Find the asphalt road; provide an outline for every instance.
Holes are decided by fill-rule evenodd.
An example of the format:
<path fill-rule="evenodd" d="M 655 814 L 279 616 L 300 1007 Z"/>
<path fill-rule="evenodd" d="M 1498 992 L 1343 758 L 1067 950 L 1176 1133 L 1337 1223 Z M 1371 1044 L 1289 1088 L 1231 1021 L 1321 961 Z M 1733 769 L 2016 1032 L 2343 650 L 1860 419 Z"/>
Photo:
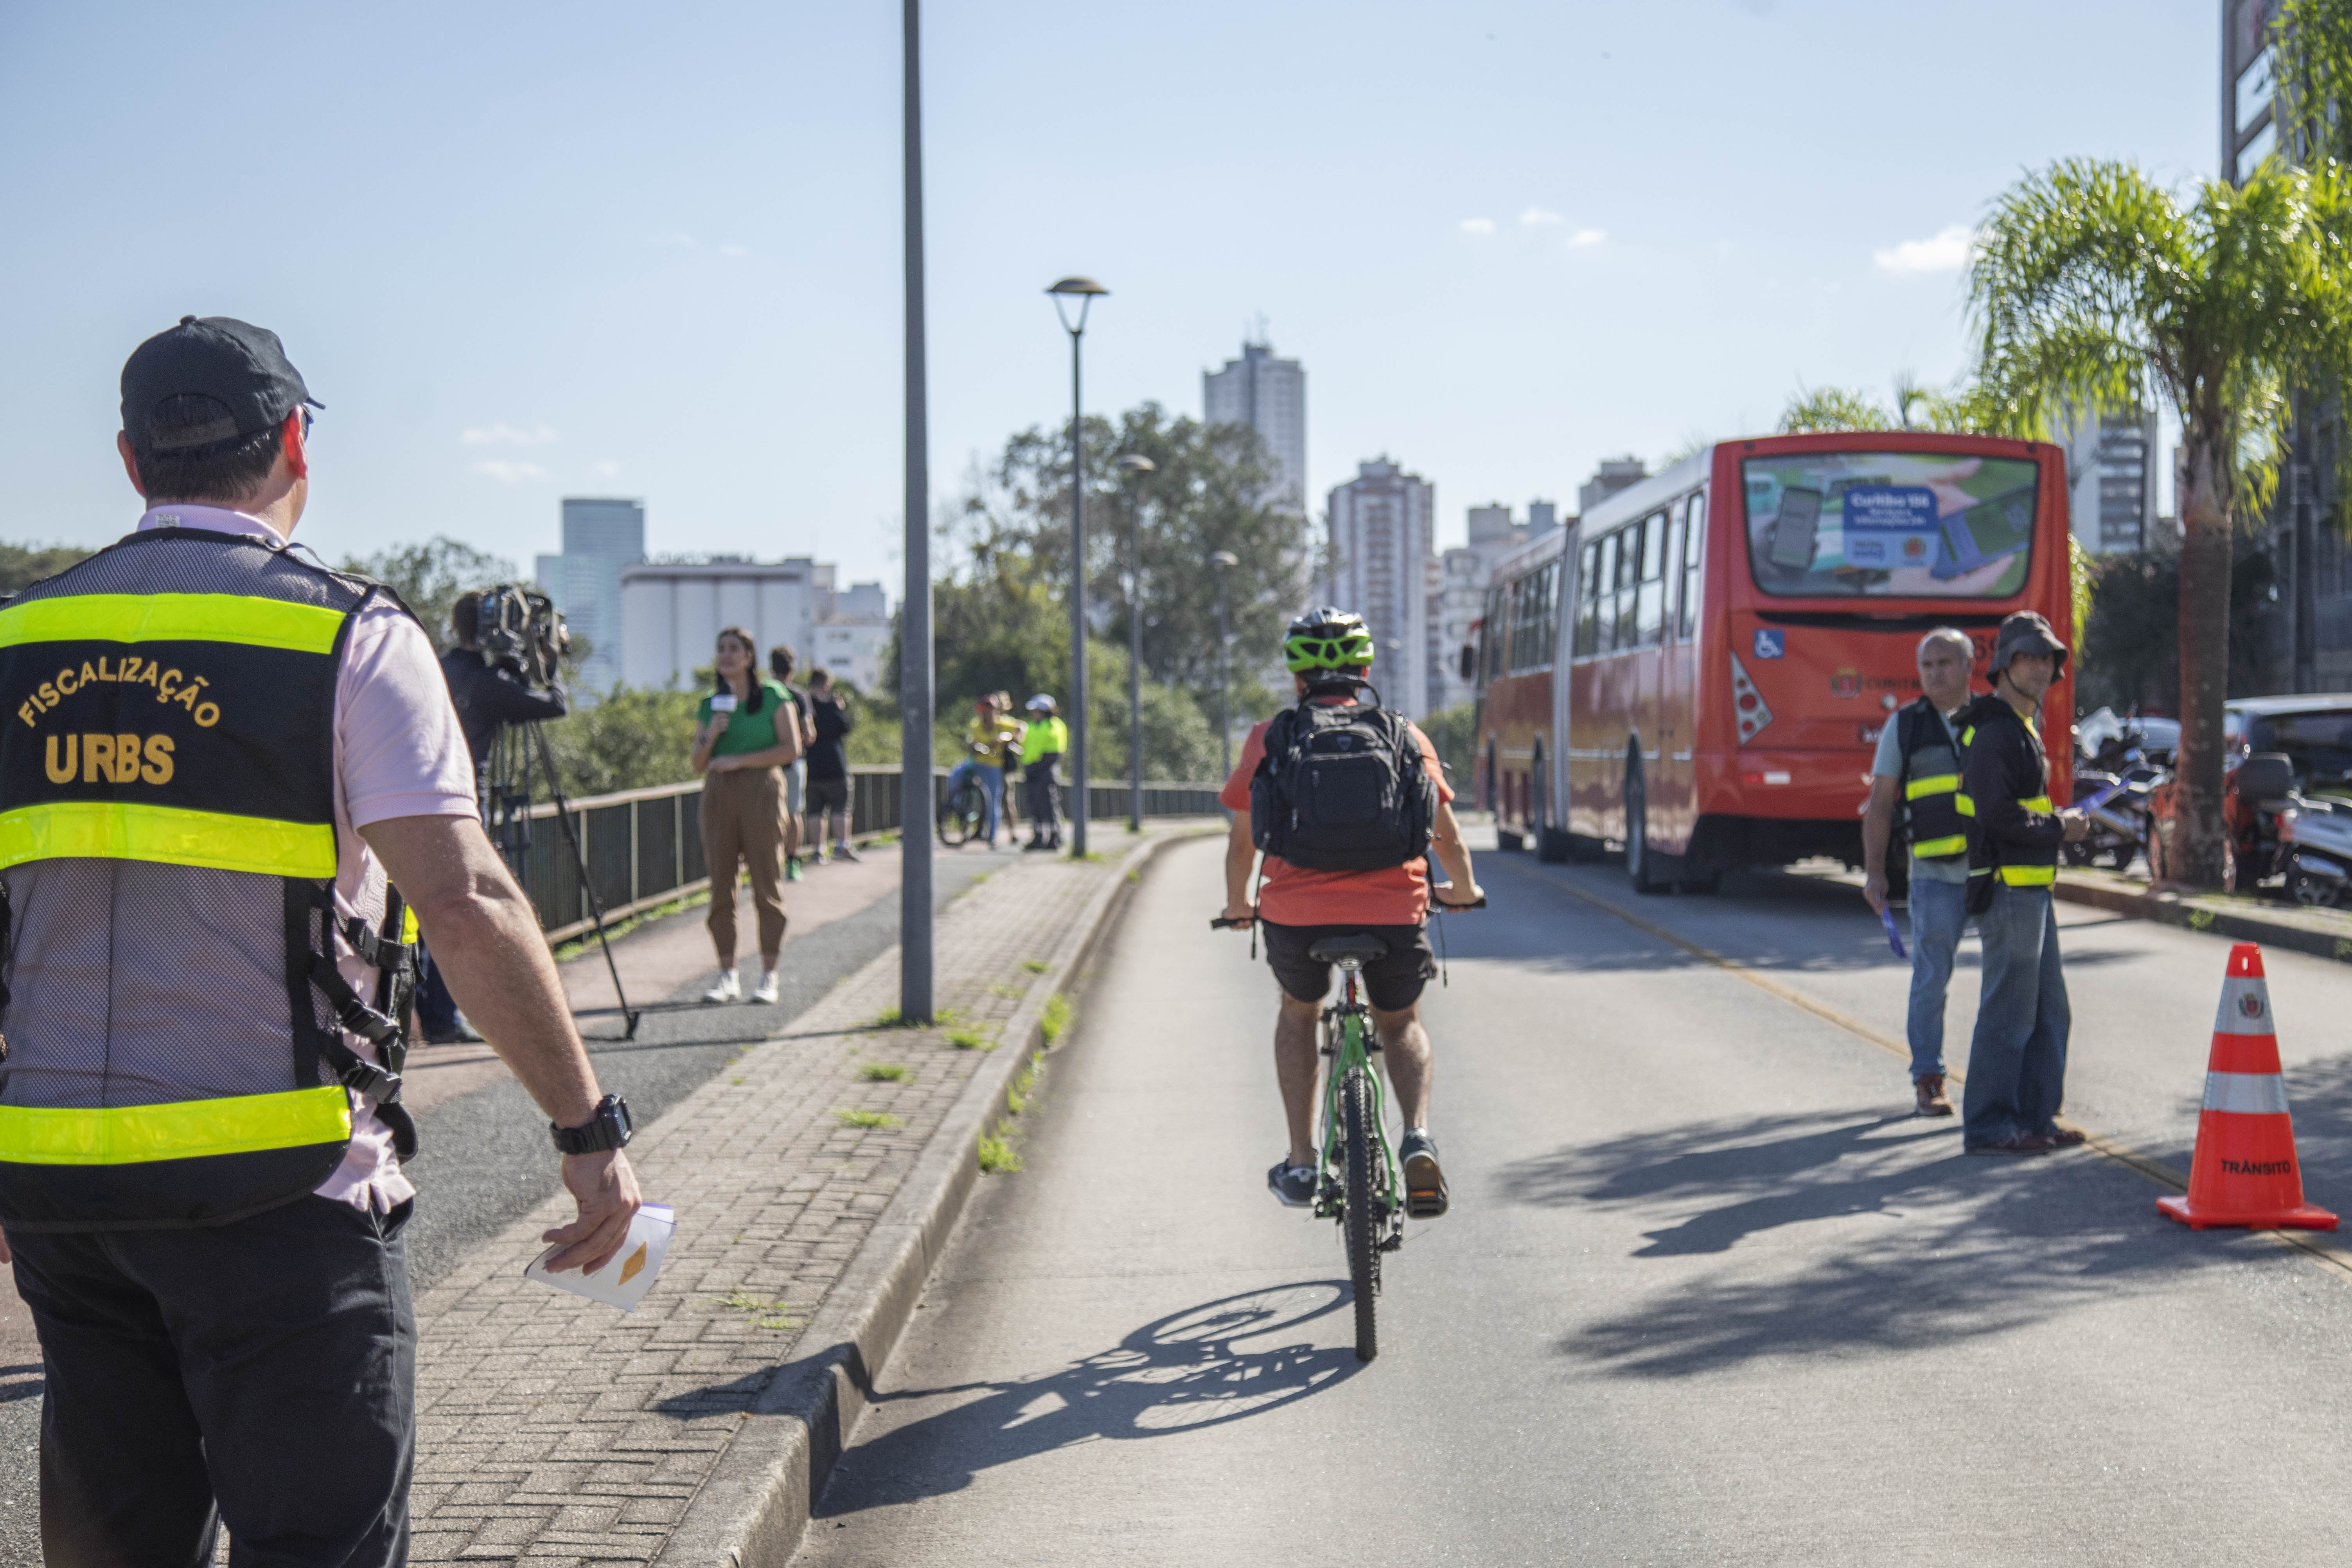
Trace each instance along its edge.
<path fill-rule="evenodd" d="M 867 867 L 816 869 L 785 889 L 787 913 L 819 892 L 823 879 L 848 875 L 872 880 L 875 900 L 809 931 L 792 930 L 784 951 L 783 992 L 778 1005 L 706 1008 L 694 1005 L 713 974 L 698 910 L 634 932 L 614 945 L 625 966 L 634 949 L 663 942 L 687 948 L 658 993 L 630 998 L 669 1005 L 646 1015 L 635 1041 L 618 1039 L 621 1024 L 610 1016 L 583 1019 L 602 1086 L 626 1098 L 638 1122 L 647 1125 L 732 1058 L 744 1045 L 773 1034 L 898 939 L 895 849 L 869 850 Z M 421 1193 L 407 1235 L 412 1286 L 419 1294 L 446 1274 L 467 1247 L 499 1231 L 556 1190 L 559 1168 L 545 1137 L 545 1119 L 505 1070 L 490 1063 L 466 1091 L 440 1099 L 419 1113 L 420 1152 L 408 1168 Z M 41 1382 L 37 1345 L 14 1291 L 0 1281 L 0 1568 L 36 1568 L 41 1562 L 37 1531 L 37 1439 Z M 941 905 L 1010 854 L 941 851 L 935 860 L 935 897 Z M 674 941 L 680 923 L 696 928 L 681 945 Z M 748 955 L 751 942 L 747 917 L 740 940 Z M 665 965 L 638 965 L 660 975 Z"/>
<path fill-rule="evenodd" d="M 1910 1119 L 1906 1068 L 1846 1030 L 1573 894 L 1579 888 L 1899 1038 L 1906 977 L 1853 890 L 1816 878 L 1734 878 L 1720 899 L 1637 900 L 1616 869 L 1481 856 L 1492 910 L 1451 921 L 1452 983 L 1426 1004 L 1439 1051 L 1435 1120 L 1454 1193 L 1451 1215 L 1413 1226 L 1387 1268 L 1379 1361 L 1353 1360 L 1337 1231 L 1274 1205 L 1262 1181 L 1282 1142 L 1268 1053 L 1273 984 L 1240 939 L 1211 935 L 1221 850 L 1181 846 L 1157 861 L 1113 942 L 1027 1137 L 1027 1173 L 987 1183 L 948 1252 L 813 1525 L 802 1559 L 809 1567 L 1375 1561 L 1394 1563 L 2295 1563 L 2334 1560 L 2352 1421 L 2341 1347 L 2352 1339 L 2352 1277 L 2258 1235 L 2187 1232 L 2157 1216 L 2147 1180 L 2089 1151 L 2027 1161 L 1962 1157 L 1955 1123 Z M 2176 1163 L 2188 1158 L 2226 942 L 2062 906 L 2076 1018 L 2068 1114 Z M 2269 969 L 2313 1196 L 2352 1204 L 2352 1056 L 2342 1049 L 2352 969 L 2282 952 Z M 1951 1014 L 1955 1066 L 1965 1067 L 1974 952 Z"/>

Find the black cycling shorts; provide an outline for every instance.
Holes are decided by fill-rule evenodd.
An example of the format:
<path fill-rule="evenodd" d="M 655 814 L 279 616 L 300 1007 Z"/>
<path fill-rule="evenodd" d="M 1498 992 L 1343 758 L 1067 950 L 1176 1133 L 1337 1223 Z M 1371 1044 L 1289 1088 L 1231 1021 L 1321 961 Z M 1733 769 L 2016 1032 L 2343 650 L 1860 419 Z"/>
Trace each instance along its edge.
<path fill-rule="evenodd" d="M 1389 952 L 1362 970 L 1364 993 L 1372 1006 L 1387 1012 L 1400 1012 L 1416 1003 L 1428 980 L 1436 976 L 1439 969 L 1423 925 L 1373 925 L 1346 924 L 1288 926 L 1259 921 L 1270 966 L 1286 994 L 1303 1002 L 1320 1002 L 1331 988 L 1333 965 L 1309 957 L 1312 943 L 1327 937 L 1361 933 L 1375 935 L 1388 943 Z"/>

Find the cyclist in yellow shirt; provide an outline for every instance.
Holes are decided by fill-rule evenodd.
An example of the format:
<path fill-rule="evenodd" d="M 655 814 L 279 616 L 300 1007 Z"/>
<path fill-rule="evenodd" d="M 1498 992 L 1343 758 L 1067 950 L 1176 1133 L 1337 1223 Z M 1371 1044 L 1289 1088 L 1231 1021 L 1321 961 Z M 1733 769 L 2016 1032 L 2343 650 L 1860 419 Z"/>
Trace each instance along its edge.
<path fill-rule="evenodd" d="M 1010 717 L 1010 694 L 1001 691 L 977 700 L 963 737 L 967 755 L 950 774 L 947 788 L 950 797 L 967 777 L 978 782 L 984 796 L 986 837 L 991 847 L 994 847 L 1003 807 L 1004 771 L 1009 758 L 1018 754 L 1025 726 Z"/>

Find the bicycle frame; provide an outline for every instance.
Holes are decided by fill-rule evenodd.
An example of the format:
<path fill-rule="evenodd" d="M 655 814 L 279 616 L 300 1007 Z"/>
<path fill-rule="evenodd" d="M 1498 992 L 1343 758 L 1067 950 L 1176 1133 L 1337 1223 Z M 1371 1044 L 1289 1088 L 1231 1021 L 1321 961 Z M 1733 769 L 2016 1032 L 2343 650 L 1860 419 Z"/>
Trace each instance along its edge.
<path fill-rule="evenodd" d="M 1342 1218 L 1345 1194 L 1336 1173 L 1344 1161 L 1339 1089 L 1350 1068 L 1362 1067 L 1370 1083 L 1374 1132 L 1387 1174 L 1387 1190 L 1395 1199 L 1383 1223 L 1389 1235 L 1382 1250 L 1392 1249 L 1402 1234 L 1402 1173 L 1387 1131 L 1384 1079 L 1370 1059 L 1381 1049 L 1369 1009 L 1360 995 L 1358 971 L 1345 964 L 1341 966 L 1344 987 L 1341 1001 L 1323 1011 L 1320 1055 L 1328 1059 L 1323 1084 L 1319 1178 L 1314 1213 L 1318 1217 Z"/>

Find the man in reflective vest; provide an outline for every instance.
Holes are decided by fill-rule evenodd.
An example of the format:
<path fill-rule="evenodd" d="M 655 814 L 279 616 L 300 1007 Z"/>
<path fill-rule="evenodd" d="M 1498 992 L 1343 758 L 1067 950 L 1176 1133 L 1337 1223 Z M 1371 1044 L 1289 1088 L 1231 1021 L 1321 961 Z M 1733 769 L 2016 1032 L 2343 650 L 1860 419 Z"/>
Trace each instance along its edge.
<path fill-rule="evenodd" d="M 1973 646 L 1965 633 L 1948 626 L 1927 633 L 1916 651 L 1923 697 L 1902 708 L 1881 730 L 1872 770 L 1872 791 L 1864 818 L 1864 898 L 1882 915 L 1887 907 L 1886 855 L 1896 819 L 1902 818 L 1908 845 L 1908 901 L 1912 972 L 1906 1026 L 1917 1115 L 1951 1116 L 1942 1050 L 1948 984 L 1966 921 L 1965 902 L 1969 867 L 1967 821 L 1958 812 L 1960 748 L 1950 718 L 1969 702 Z"/>
<path fill-rule="evenodd" d="M 139 346 L 122 371 L 122 461 L 150 507 L 131 534 L 0 608 L 0 1245 L 41 1340 L 45 1377 L 40 1457 L 44 1556 L 53 1565 L 208 1563 L 224 1521 L 241 1561 L 367 1568 L 405 1561 L 415 1338 L 400 1238 L 415 1194 L 401 1166 L 415 1131 L 399 1099 L 407 983 L 419 920 L 440 945 L 452 988 L 550 1119 L 579 1218 L 554 1232 L 560 1267 L 598 1267 L 617 1252 L 637 1205 L 624 1105 L 600 1094 L 530 909 L 480 829 L 462 734 L 422 627 L 382 585 L 328 569 L 286 547 L 307 501 L 309 392 L 273 334 L 229 318 L 188 319 Z"/>
<path fill-rule="evenodd" d="M 1024 766 L 1027 803 L 1032 820 L 1032 837 L 1025 848 L 1032 850 L 1055 850 L 1061 847 L 1057 763 L 1067 748 L 1067 727 L 1058 716 L 1055 699 L 1048 693 L 1037 693 L 1025 705 L 1029 717 L 1024 734 L 1020 759 Z"/>
<path fill-rule="evenodd" d="M 2048 795 L 2049 769 L 2036 721 L 2042 700 L 2068 657 L 2045 618 L 2030 611 L 2007 616 L 2000 628 L 1991 662 L 1994 690 L 1964 709 L 1958 721 L 1965 754 L 1960 809 L 1973 820 L 1968 909 L 1976 917 L 1982 945 L 1982 988 L 1963 1100 L 1964 1145 L 1970 1154 L 2038 1154 L 2082 1142 L 2082 1134 L 2057 1128 L 2071 1020 L 2053 902 L 2060 844 L 2087 836 L 2087 822 L 2080 811 L 2054 811 Z"/>

